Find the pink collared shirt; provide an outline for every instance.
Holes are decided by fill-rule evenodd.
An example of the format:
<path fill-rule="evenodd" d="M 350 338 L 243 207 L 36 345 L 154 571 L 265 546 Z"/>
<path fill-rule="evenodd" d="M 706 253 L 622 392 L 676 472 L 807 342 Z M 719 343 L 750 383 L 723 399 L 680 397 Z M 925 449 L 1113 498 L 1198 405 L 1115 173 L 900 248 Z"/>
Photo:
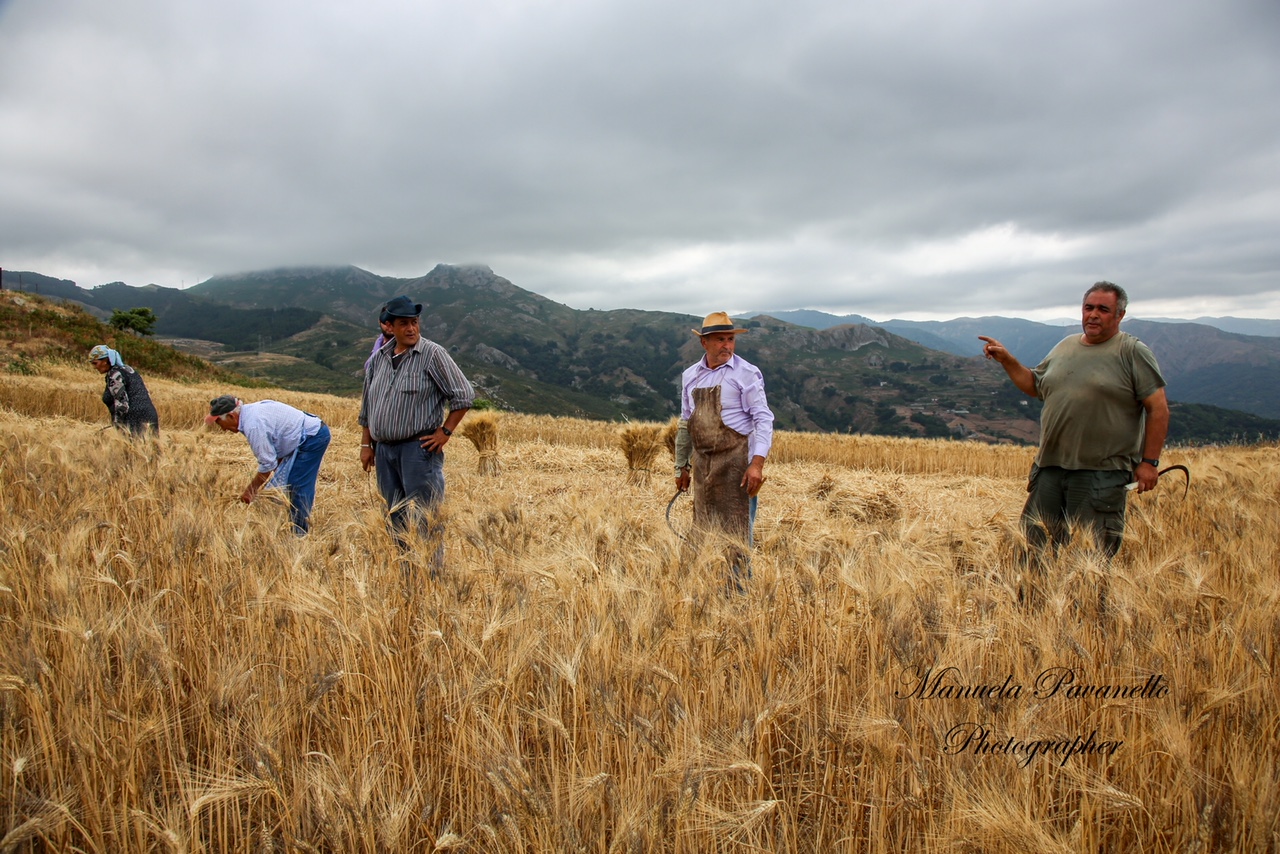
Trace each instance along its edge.
<path fill-rule="evenodd" d="M 774 417 L 767 403 L 763 377 L 759 369 L 735 354 L 724 365 L 714 369 L 708 368 L 704 357 L 684 371 L 682 377 L 681 418 L 688 420 L 694 409 L 692 389 L 721 386 L 721 418 L 726 427 L 748 437 L 749 456 L 767 457 L 772 443 Z"/>

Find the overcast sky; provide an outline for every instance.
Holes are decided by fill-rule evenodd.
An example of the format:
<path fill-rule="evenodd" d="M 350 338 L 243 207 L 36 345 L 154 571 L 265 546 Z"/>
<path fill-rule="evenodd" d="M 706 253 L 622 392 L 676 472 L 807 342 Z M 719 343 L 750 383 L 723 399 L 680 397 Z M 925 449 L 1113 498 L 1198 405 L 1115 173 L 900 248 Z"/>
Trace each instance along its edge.
<path fill-rule="evenodd" d="M 999 314 L 1040 319 L 1073 314 L 1086 285 L 1105 277 L 1131 290 L 1130 316 L 1280 316 L 1280 3 L 1275 0 L 1044 0 L 776 0 L 447 0 L 0 0 L 0 266 L 76 280 L 84 288 L 112 281 L 187 287 L 216 274 L 298 265 L 351 263 L 378 274 L 413 277 L 440 263 L 484 263 L 513 283 L 572 306 L 685 311 L 814 308 L 881 319 Z"/>

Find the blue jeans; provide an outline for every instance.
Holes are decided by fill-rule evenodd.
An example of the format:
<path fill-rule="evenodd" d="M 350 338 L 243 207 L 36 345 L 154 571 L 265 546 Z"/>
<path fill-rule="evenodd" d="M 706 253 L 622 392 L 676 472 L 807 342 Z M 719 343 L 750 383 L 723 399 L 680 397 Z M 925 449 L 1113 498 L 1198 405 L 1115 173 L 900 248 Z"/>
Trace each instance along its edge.
<path fill-rule="evenodd" d="M 330 429 L 322 423 L 320 429 L 312 436 L 304 438 L 297 450 L 284 487 L 290 506 L 290 515 L 295 534 L 302 536 L 309 532 L 309 518 L 314 504 L 318 472 L 331 438 Z"/>
<path fill-rule="evenodd" d="M 753 539 L 754 527 L 758 506 L 758 496 L 750 496 L 749 501 L 749 522 L 747 542 L 747 551 L 741 555 L 740 559 L 732 564 L 730 568 L 730 576 L 727 583 L 728 592 L 741 594 L 746 592 L 745 583 L 752 578 L 751 550 L 754 545 Z"/>
<path fill-rule="evenodd" d="M 377 443 L 375 450 L 375 464 L 378 488 L 389 508 L 392 533 L 402 550 L 407 549 L 408 545 L 405 535 L 411 525 L 416 525 L 424 540 L 435 539 L 436 545 L 431 564 L 438 569 L 443 564 L 443 547 L 442 528 L 436 520 L 433 512 L 444 499 L 445 489 L 443 453 L 424 450 L 417 439 L 396 443 Z"/>

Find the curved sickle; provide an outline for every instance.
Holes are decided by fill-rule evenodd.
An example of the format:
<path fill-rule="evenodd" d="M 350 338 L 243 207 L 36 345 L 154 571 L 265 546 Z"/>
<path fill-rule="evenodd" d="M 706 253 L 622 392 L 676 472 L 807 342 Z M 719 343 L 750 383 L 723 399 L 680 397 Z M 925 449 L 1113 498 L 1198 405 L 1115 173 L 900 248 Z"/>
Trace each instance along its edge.
<path fill-rule="evenodd" d="M 679 497 L 684 494 L 684 491 L 678 490 L 677 491 L 667 506 L 665 516 L 668 527 L 680 540 L 685 541 L 687 538 L 676 529 L 673 524 L 671 518 L 672 509 Z"/>
<path fill-rule="evenodd" d="M 1189 491 L 1190 477 L 1189 469 L 1185 465 L 1175 464 L 1167 467 L 1158 472 L 1159 477 L 1170 471 L 1178 470 L 1184 473 L 1185 477 L 1184 494 L 1184 501 Z"/>
<path fill-rule="evenodd" d="M 1175 464 L 1158 471 L 1157 476 L 1162 476 L 1168 472 L 1176 470 L 1184 473 L 1186 480 L 1184 487 L 1184 501 L 1189 491 L 1190 475 L 1188 467 L 1180 464 Z M 1132 490 L 1137 488 L 1137 481 L 1133 481 L 1125 486 L 1125 490 Z"/>

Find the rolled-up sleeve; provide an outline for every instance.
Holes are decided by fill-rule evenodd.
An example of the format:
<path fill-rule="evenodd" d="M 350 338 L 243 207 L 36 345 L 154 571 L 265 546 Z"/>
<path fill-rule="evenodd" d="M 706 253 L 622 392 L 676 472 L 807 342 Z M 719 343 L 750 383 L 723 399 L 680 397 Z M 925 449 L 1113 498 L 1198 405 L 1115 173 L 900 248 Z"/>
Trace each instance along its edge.
<path fill-rule="evenodd" d="M 277 468 L 278 462 L 276 451 L 265 430 L 253 430 L 244 434 L 259 464 L 258 471 L 264 473 L 273 471 Z"/>
<path fill-rule="evenodd" d="M 768 405 L 765 392 L 763 376 L 757 372 L 753 380 L 742 387 L 741 394 L 742 409 L 750 418 L 752 426 L 749 444 L 749 453 L 752 457 L 756 456 L 767 457 L 772 445 L 774 416 Z"/>
<path fill-rule="evenodd" d="M 438 348 L 428 367 L 427 373 L 448 403 L 450 410 L 469 409 L 475 403 L 475 389 L 456 364 L 443 348 Z"/>

